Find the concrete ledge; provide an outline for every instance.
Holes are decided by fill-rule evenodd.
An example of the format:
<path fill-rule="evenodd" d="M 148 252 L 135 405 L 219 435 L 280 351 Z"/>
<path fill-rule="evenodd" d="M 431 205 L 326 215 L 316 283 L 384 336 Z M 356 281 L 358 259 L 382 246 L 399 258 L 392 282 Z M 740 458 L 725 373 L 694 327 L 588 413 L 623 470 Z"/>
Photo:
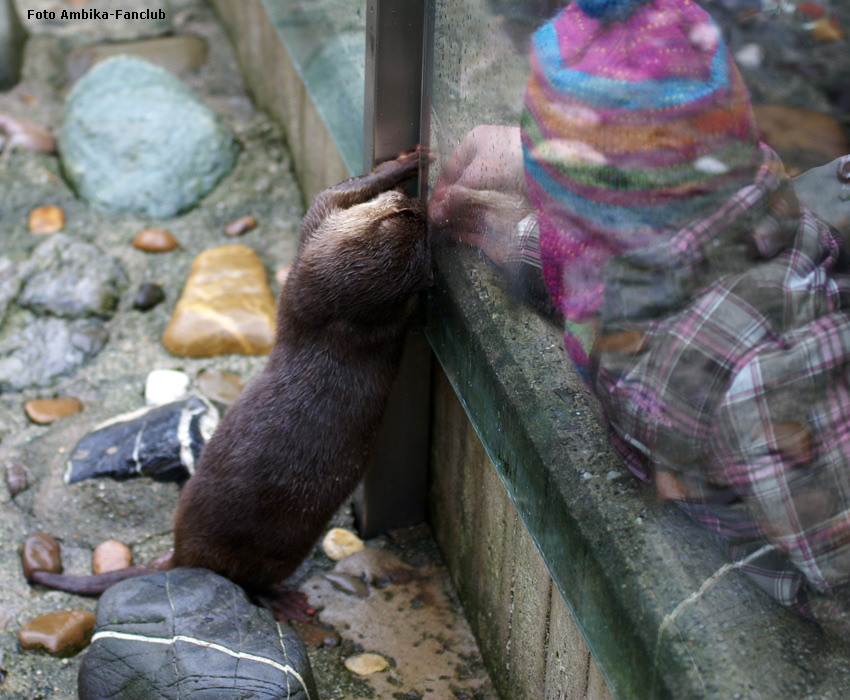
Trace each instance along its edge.
<path fill-rule="evenodd" d="M 256 104 L 280 122 L 284 129 L 287 142 L 306 204 L 316 193 L 353 175 L 359 167 L 360 157 L 359 150 L 353 163 L 346 164 L 336 138 L 329 131 L 302 79 L 302 67 L 297 64 L 281 39 L 279 28 L 270 17 L 262 0 L 211 0 L 229 35 L 246 83 Z M 362 142 L 362 97 L 360 107 L 360 137 Z M 358 115 L 348 114 L 348 120 L 357 119 Z M 340 109 L 345 112 L 345 104 L 343 100 Z M 357 150 L 356 145 L 346 150 Z M 359 82 L 362 90 L 362 77 Z"/>
<path fill-rule="evenodd" d="M 549 700 L 608 700 L 612 697 L 541 557 L 519 517 L 444 373 L 434 372 L 431 461 L 430 518 L 433 531 L 446 560 L 491 677 L 501 697 Z"/>

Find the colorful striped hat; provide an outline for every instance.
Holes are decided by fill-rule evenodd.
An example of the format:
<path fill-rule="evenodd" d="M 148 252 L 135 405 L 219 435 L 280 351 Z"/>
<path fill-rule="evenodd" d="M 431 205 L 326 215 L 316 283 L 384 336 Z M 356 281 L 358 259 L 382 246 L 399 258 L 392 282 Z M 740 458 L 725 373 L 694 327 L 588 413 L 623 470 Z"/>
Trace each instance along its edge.
<path fill-rule="evenodd" d="M 602 301 L 603 268 L 608 258 L 646 245 L 670 234 L 752 180 L 760 159 L 757 136 L 746 89 L 715 23 L 693 0 L 575 0 L 533 35 L 530 74 L 522 120 L 522 141 L 528 191 L 539 216 L 541 260 L 548 292 L 569 321 L 584 321 L 597 311 Z"/>

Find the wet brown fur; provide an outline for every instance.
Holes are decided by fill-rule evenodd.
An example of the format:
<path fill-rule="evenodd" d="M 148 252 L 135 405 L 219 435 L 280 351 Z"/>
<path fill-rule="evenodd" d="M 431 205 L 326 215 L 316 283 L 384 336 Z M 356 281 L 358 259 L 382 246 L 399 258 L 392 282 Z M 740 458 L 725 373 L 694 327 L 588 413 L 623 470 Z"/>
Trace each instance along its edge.
<path fill-rule="evenodd" d="M 173 559 L 157 566 L 203 567 L 223 575 L 255 594 L 260 594 L 290 575 L 310 550 L 331 517 L 364 474 L 373 452 L 376 435 L 399 362 L 403 341 L 415 303 L 415 294 L 431 282 L 430 250 L 422 202 L 391 189 L 416 175 L 419 154 L 414 152 L 382 164 L 368 174 L 344 182 L 317 195 L 304 218 L 296 257 L 278 301 L 276 340 L 264 369 L 246 388 L 227 412 L 201 454 L 196 471 L 180 493 L 175 519 Z M 86 579 L 87 589 L 73 592 L 96 595 L 116 580 L 59 576 L 37 572 L 31 581 L 71 591 L 70 585 L 57 586 L 58 579 Z M 153 570 L 149 567 L 115 572 L 111 579 L 119 579 Z"/>

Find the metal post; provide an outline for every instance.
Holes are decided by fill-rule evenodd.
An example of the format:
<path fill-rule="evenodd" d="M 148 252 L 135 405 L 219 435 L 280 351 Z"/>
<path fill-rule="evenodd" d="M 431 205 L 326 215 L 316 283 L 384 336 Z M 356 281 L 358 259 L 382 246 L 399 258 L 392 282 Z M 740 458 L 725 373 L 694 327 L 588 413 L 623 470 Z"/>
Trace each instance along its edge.
<path fill-rule="evenodd" d="M 375 456 L 355 500 L 355 510 L 360 531 L 364 537 L 370 537 L 392 528 L 415 524 L 425 520 L 430 416 L 430 380 L 431 352 L 423 333 L 412 329 L 407 338 L 401 367 L 378 438 Z M 368 171 L 377 163 L 412 148 L 419 142 L 424 0 L 367 0 L 366 54 L 363 170 Z"/>

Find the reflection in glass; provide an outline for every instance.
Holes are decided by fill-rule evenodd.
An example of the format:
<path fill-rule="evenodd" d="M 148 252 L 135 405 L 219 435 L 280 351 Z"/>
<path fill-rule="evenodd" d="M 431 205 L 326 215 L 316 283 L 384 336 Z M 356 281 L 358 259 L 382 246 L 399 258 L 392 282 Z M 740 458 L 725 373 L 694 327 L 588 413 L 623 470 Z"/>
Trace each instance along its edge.
<path fill-rule="evenodd" d="M 428 214 L 443 238 L 475 246 L 508 274 L 521 294 L 564 323 L 566 351 L 602 407 L 612 444 L 630 470 L 712 532 L 750 580 L 782 604 L 845 635 L 850 634 L 850 609 L 839 605 L 850 577 L 850 262 L 841 234 L 801 204 L 781 158 L 761 140 L 747 88 L 719 27 L 704 9 L 689 0 L 577 0 L 565 6 L 527 5 L 539 26 L 530 36 L 528 13 L 518 19 L 501 2 L 438 3 L 438 23 L 460 22 L 471 13 L 480 19 L 462 26 L 473 33 L 468 44 L 456 44 L 439 34 L 434 79 L 451 70 L 459 79 L 436 88 L 431 121 L 439 167 L 431 192 Z M 827 197 L 839 198 L 840 182 L 829 177 Z"/>

